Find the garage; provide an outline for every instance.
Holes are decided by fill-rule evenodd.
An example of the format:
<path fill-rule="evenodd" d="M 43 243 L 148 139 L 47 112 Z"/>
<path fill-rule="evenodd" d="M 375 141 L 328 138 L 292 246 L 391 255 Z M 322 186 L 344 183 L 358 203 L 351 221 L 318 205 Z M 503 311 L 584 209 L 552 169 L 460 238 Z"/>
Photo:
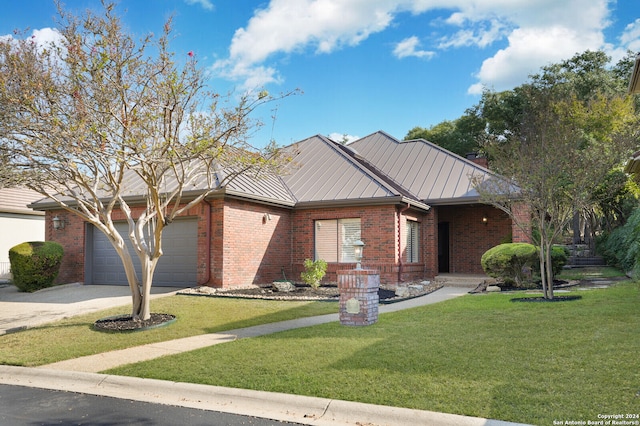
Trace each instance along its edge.
<path fill-rule="evenodd" d="M 155 271 L 153 285 L 157 286 L 180 287 L 189 287 L 197 285 L 197 219 L 186 219 L 175 221 L 165 228 L 163 232 L 163 255 L 159 260 Z M 114 248 L 104 234 L 90 225 L 87 231 L 87 243 L 88 257 L 86 276 L 91 278 L 91 284 L 100 285 L 128 285 L 122 263 Z M 141 267 L 128 238 L 124 237 L 132 255 L 137 275 L 141 278 Z M 116 228 L 122 235 L 126 235 L 128 228 L 127 223 L 117 223 Z"/>

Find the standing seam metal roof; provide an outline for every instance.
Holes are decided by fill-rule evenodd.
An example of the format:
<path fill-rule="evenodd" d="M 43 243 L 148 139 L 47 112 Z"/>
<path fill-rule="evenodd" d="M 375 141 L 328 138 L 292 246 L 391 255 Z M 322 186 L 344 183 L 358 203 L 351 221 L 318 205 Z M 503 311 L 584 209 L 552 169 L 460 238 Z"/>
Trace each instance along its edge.
<path fill-rule="evenodd" d="M 416 198 L 426 203 L 431 204 L 456 201 L 472 203 L 478 201 L 479 195 L 475 189 L 472 177 L 476 175 L 485 179 L 493 175 L 488 170 L 437 145 L 422 139 L 404 141 L 400 141 L 380 131 L 353 142 L 350 146 L 356 150 L 360 155 L 404 188 Z"/>

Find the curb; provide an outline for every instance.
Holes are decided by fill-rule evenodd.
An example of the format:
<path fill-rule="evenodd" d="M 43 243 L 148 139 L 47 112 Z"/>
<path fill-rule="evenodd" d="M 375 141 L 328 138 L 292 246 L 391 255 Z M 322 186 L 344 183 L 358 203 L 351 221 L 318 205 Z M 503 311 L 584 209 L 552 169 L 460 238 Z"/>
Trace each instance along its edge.
<path fill-rule="evenodd" d="M 520 426 L 521 424 L 450 414 L 329 399 L 270 392 L 249 390 L 138 378 L 91 373 L 74 372 L 9 366 L 0 366 L 0 383 L 4 384 L 74 392 L 146 402 L 230 413 L 317 426 L 356 425 L 404 426 L 408 424 L 425 424 L 437 426 Z"/>

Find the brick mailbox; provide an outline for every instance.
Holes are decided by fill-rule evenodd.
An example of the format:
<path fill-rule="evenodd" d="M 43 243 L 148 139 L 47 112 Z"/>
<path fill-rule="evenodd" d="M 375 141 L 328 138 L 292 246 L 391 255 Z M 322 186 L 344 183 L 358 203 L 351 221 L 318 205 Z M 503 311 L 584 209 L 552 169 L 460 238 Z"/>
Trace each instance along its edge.
<path fill-rule="evenodd" d="M 380 277 L 379 272 L 375 270 L 365 269 L 356 269 L 352 270 L 338 270 L 338 287 L 340 295 L 340 322 L 343 325 L 354 326 L 361 326 L 370 325 L 378 321 L 378 316 Z"/>

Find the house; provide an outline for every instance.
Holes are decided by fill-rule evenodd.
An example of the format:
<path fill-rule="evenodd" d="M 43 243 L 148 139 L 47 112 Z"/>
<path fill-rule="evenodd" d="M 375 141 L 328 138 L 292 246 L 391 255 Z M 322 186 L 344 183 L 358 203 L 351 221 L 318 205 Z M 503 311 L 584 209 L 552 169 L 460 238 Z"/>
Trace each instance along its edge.
<path fill-rule="evenodd" d="M 45 218 L 43 212 L 35 211 L 27 207 L 27 205 L 42 198 L 40 194 L 25 188 L 2 188 L 0 191 L 0 281 L 4 281 L 10 279 L 10 275 L 9 250 L 14 246 L 23 242 L 32 241 L 43 241 L 45 237 Z"/>
<path fill-rule="evenodd" d="M 630 80 L 628 91 L 629 94 L 635 95 L 640 94 L 640 54 L 638 54 L 635 61 Z M 625 172 L 633 174 L 640 174 L 640 151 L 636 151 L 628 161 L 625 167 Z"/>
<path fill-rule="evenodd" d="M 506 241 L 521 241 L 525 238 L 505 213 L 481 203 L 472 181 L 474 177 L 491 178 L 491 173 L 483 167 L 424 140 L 400 141 L 380 131 L 345 146 L 318 134 L 285 148 L 295 157 L 283 174 L 259 179 L 244 175 L 233 180 L 165 229 L 163 248 L 165 253 L 158 263 L 153 285 L 180 286 L 207 285 L 221 287 L 268 283 L 284 277 L 298 281 L 305 258 L 322 258 L 328 262 L 328 272 L 324 281 L 335 282 L 337 271 L 355 267 L 353 242 L 360 239 L 366 244 L 362 261 L 363 267 L 377 269 L 382 283 L 395 284 L 404 281 L 427 279 L 442 273 L 482 273 L 480 258 L 487 249 Z M 127 284 L 120 261 L 104 236 L 76 216 L 61 210 L 53 203 L 43 201 L 33 204 L 36 209 L 44 211 L 47 217 L 47 239 L 60 242 L 65 248 L 65 256 L 59 278 L 61 282 L 83 282 L 89 284 Z M 52 220 L 55 216 L 65 225 L 60 229 L 54 229 Z M 131 194 L 130 203 L 134 203 L 136 194 Z"/>

